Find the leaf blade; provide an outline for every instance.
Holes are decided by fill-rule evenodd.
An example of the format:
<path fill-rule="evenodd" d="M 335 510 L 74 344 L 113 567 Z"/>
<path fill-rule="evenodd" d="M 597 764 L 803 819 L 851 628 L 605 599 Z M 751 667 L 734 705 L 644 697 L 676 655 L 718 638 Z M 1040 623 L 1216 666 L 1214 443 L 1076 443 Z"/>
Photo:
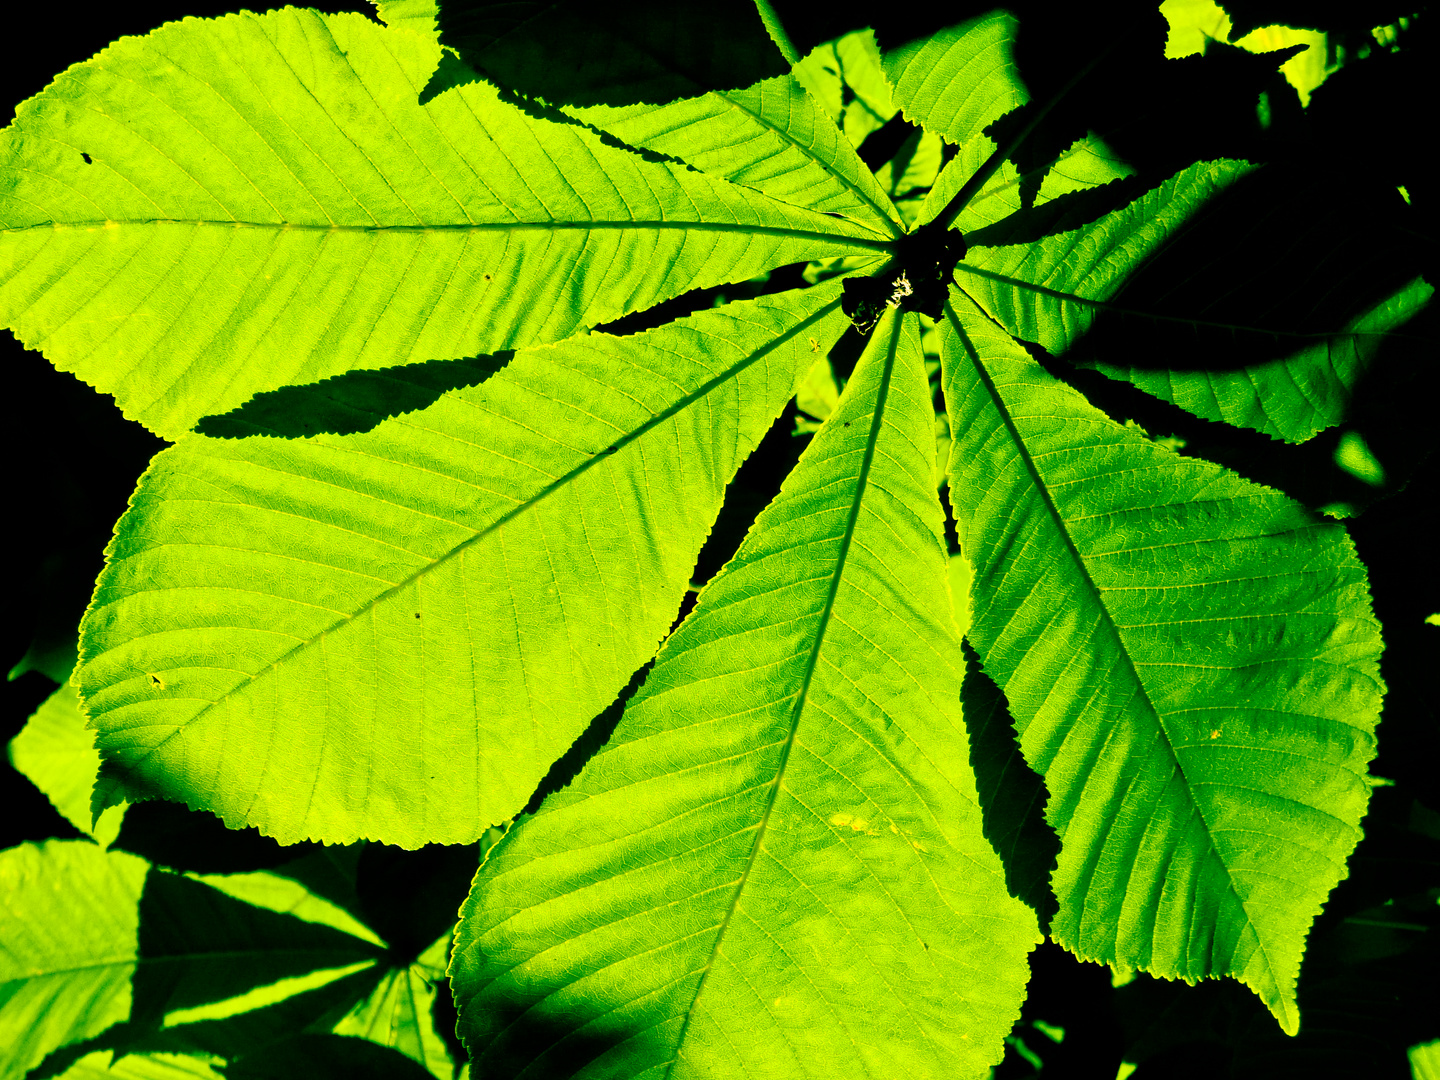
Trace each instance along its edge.
<path fill-rule="evenodd" d="M 1369 795 L 1364 779 L 1383 687 L 1377 670 L 1380 641 L 1361 567 L 1341 529 L 1310 521 L 1296 504 L 1205 462 L 1181 458 L 1112 422 L 1052 378 L 954 291 L 942 338 L 947 400 L 957 438 L 950 489 L 962 541 L 976 567 L 971 639 L 1011 704 L 1026 759 L 1045 779 L 1052 796 L 1045 813 L 1063 841 L 1053 886 L 1060 904 L 1051 934 L 1081 956 L 1187 979 L 1230 974 L 1251 986 L 1288 1032 L 1298 1029 L 1294 987 L 1308 925 L 1343 872 Z M 1189 606 L 1189 591 L 1209 593 L 1199 613 Z M 1007 555 L 1021 549 L 1031 552 L 1022 564 Z"/>

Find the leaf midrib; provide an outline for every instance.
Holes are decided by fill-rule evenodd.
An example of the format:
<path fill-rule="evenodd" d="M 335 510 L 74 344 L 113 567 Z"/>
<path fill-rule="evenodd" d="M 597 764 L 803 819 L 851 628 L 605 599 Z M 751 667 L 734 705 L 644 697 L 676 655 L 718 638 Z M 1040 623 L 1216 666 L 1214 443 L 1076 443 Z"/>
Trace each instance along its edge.
<path fill-rule="evenodd" d="M 1338 329 L 1329 331 L 1291 331 L 1182 316 L 1161 314 L 1123 306 L 1106 300 L 1083 297 L 968 264 L 962 261 L 956 265 L 955 270 L 1058 300 L 1120 315 L 1188 326 L 1254 334 L 1277 338 L 1326 341 L 1338 338 L 1357 338 L 1368 337 L 1422 340 L 1419 335 L 1408 335 L 1399 331 L 1373 331 Z M 976 247 L 975 252 L 1000 250 L 1000 248 Z M 1006 245 L 1027 248 L 1033 245 Z M 994 318 L 986 311 L 987 318 Z"/>
<path fill-rule="evenodd" d="M 869 432 L 845 529 L 823 607 L 792 712 L 790 725 L 747 859 L 729 904 L 715 933 L 714 944 L 676 1039 L 676 1052 L 666 1068 L 665 1080 L 670 1080 L 675 1064 L 680 1058 L 690 1023 L 695 1015 L 732 917 L 736 911 L 761 847 L 795 741 L 813 677 L 831 618 L 857 525 L 884 416 L 897 348 L 901 334 L 901 316 L 897 309 L 888 308 L 890 336 Z"/>
<path fill-rule="evenodd" d="M 749 108 L 726 93 L 721 92 L 716 94 L 735 108 L 743 112 L 787 142 L 828 174 L 834 177 L 859 200 L 876 212 L 878 218 L 888 229 L 893 239 L 904 235 L 904 229 L 893 219 L 889 213 L 846 175 L 823 161 L 808 147 L 802 145 L 785 130 L 778 127 L 761 114 Z M 836 142 L 849 148 L 855 164 L 873 178 L 847 138 L 840 132 Z M 813 104 L 813 97 L 803 84 L 794 75 L 789 76 Z M 894 200 L 886 199 L 893 211 Z"/>
<path fill-rule="evenodd" d="M 1280 985 L 1264 939 L 1255 926 L 1246 903 L 1237 890 L 1230 868 L 1213 843 L 1214 829 L 1203 808 L 1192 792 L 1193 785 L 1179 756 L 1163 715 L 1153 701 L 1122 634 L 1122 628 L 1115 621 L 1104 599 L 1055 504 L 1013 419 L 990 374 L 980 359 L 978 350 L 963 329 L 950 300 L 946 301 L 945 314 L 962 343 L 987 396 L 1000 416 L 1042 502 L 1105 622 L 1111 629 L 1142 700 L 1152 716 L 1176 769 L 1184 779 L 1183 788 L 1196 813 L 1204 824 L 1210 851 L 1224 869 L 1227 887 L 1244 912 L 1247 926 L 1251 929 L 1273 985 L 1278 989 Z M 1006 332 L 996 323 L 1001 333 Z"/>
<path fill-rule="evenodd" d="M 436 233 L 595 231 L 616 230 L 697 231 L 775 236 L 831 243 L 850 243 L 863 249 L 887 251 L 893 247 L 893 240 L 877 236 L 873 239 L 836 232 L 733 222 L 652 220 L 636 219 L 574 221 L 425 224 L 404 225 L 369 225 L 242 221 L 238 220 L 153 218 L 149 219 L 111 219 L 68 222 L 51 221 L 0 229 L 0 235 L 16 235 L 44 229 L 56 231 L 95 231 L 112 228 L 170 226 L 268 230 L 278 232 L 363 233 L 390 233 L 413 234 Z"/>
<path fill-rule="evenodd" d="M 290 660 L 295 654 L 320 642 L 331 632 L 372 610 L 414 582 L 445 564 L 562 488 L 602 461 L 607 460 L 625 446 L 641 438 L 655 427 L 704 399 L 712 391 L 827 317 L 841 304 L 841 298 L 837 297 L 803 320 L 754 351 L 736 364 L 712 377 L 613 443 L 609 449 L 597 452 L 545 486 L 528 499 L 516 505 L 488 525 L 440 556 L 375 596 L 365 604 L 292 647 L 265 667 L 209 703 L 126 765 L 125 772 L 131 772 L 174 739 L 189 731 L 209 713 L 238 692 Z M 82 670 L 87 658 L 82 653 L 80 664 Z"/>

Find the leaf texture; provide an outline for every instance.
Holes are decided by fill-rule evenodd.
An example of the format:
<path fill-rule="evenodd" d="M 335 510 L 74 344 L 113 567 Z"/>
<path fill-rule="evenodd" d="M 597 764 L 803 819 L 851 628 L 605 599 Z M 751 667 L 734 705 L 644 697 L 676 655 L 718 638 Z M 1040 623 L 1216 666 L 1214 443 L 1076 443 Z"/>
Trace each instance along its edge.
<path fill-rule="evenodd" d="M 820 212 L 841 215 L 875 232 L 877 239 L 894 239 L 904 224 L 892 203 L 850 143 L 796 78 L 788 74 L 742 89 L 713 93 L 660 106 L 602 107 L 566 110 L 633 146 L 676 158 L 700 170 L 756 190 L 785 203 Z"/>
<path fill-rule="evenodd" d="M 286 10 L 173 23 L 143 38 L 126 38 L 62 75 L 46 92 L 26 103 L 0 138 L 0 320 L 56 364 L 115 396 L 126 414 L 173 440 L 206 414 L 226 412 L 260 391 L 399 362 L 455 358 L 556 339 L 697 287 L 746 279 L 784 263 L 872 250 L 881 242 L 870 229 L 610 145 L 584 126 L 539 120 L 508 104 L 486 83 L 470 83 L 421 106 L 417 98 L 440 50 L 414 33 L 384 29 L 360 16 Z"/>
<path fill-rule="evenodd" d="M 883 70 L 893 89 L 894 99 L 908 119 L 960 146 L 980 134 L 987 125 L 1029 100 L 1015 67 L 1014 49 L 1017 21 L 1009 12 L 995 11 L 884 53 Z"/>
<path fill-rule="evenodd" d="M 1305 935 L 1359 838 L 1382 688 L 1377 664 L 1381 643 L 1362 568 L 1340 526 L 1318 522 L 1292 501 L 1201 460 L 1183 458 L 1110 420 L 1050 375 L 954 290 L 942 329 L 946 400 L 956 438 L 949 488 L 962 546 L 975 567 L 971 640 L 1010 703 L 1027 763 L 1044 777 L 1051 795 L 1045 814 L 1064 844 L 1051 882 L 1060 906 L 1050 933 L 1079 956 L 1186 980 L 1232 974 L 1253 988 L 1289 1033 L 1299 1028 L 1294 992 Z"/>
<path fill-rule="evenodd" d="M 704 589 L 696 608 L 666 645 L 610 741 L 569 787 L 551 797 L 492 848 L 463 911 L 450 974 L 473 1067 L 488 1077 L 979 1077 L 1002 1055 L 1001 1039 L 1018 1014 L 1036 929 L 1032 913 L 1006 895 L 1000 863 L 984 839 L 958 704 L 963 662 L 946 582 L 947 560 L 933 479 L 933 416 L 915 316 L 891 313 L 861 359 L 838 405 L 730 563 Z"/>
<path fill-rule="evenodd" d="M 190 437 L 155 458 L 119 525 L 82 631 L 80 683 L 110 776 L 138 797 L 161 796 L 218 812 L 231 826 L 254 825 L 285 843 L 307 838 L 342 844 L 363 837 L 406 846 L 469 842 L 522 809 L 547 769 L 651 656 L 673 619 L 730 477 L 780 413 L 806 371 L 847 326 L 833 282 L 815 289 L 725 306 L 632 338 L 593 334 L 520 352 L 495 376 L 361 434 L 294 439 Z"/>

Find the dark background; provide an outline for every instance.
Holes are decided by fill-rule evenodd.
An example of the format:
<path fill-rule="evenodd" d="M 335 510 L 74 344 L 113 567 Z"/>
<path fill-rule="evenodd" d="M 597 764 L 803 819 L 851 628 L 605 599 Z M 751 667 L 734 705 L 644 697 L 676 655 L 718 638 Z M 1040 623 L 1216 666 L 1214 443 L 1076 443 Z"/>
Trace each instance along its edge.
<path fill-rule="evenodd" d="M 1366 433 L 1392 479 L 1349 528 L 1371 576 L 1375 607 L 1387 634 L 1384 674 L 1389 686 L 1373 774 L 1396 782 L 1376 792 L 1362 845 L 1312 934 L 1300 991 L 1305 1027 L 1299 1039 L 1282 1037 L 1247 989 L 1226 981 L 1191 987 L 1140 978 L 1116 991 L 1107 968 L 1080 964 L 1054 946 L 1044 945 L 1032 958 L 1034 977 L 1023 1019 L 1000 1077 L 1033 1075 L 1032 1055 L 1045 1063 L 1045 1075 L 1113 1077 L 1120 1057 L 1143 1061 L 1134 1077 L 1293 1076 L 1408 1077 L 1404 1046 L 1440 1036 L 1435 899 L 1440 880 L 1440 787 L 1434 777 L 1440 742 L 1435 683 L 1440 664 L 1440 629 L 1422 621 L 1440 607 L 1436 586 L 1435 352 L 1430 348 L 1384 365 L 1349 426 Z M 119 414 L 113 403 L 0 332 L 0 358 L 9 388 L 4 417 L 11 573 L 0 663 L 6 670 L 31 648 L 61 651 L 83 612 L 115 521 L 149 458 L 165 444 Z M 1355 176 L 1405 183 L 1420 211 L 1418 232 L 1433 278 L 1433 171 L 1422 167 L 1431 109 L 1409 86 L 1356 77 L 1336 86 L 1322 115 L 1325 127 L 1287 145 L 1291 162 L 1333 169 L 1337 205 Z M 1183 434 L 1196 452 L 1319 506 L 1339 482 L 1329 459 L 1336 433 L 1297 449 L 1197 421 L 1099 376 L 1064 367 L 1059 372 L 1117 417 L 1132 416 L 1153 432 Z M 10 40 L 0 72 L 0 124 L 9 123 L 16 103 L 43 90 L 53 76 L 125 34 L 142 34 L 173 18 L 221 15 L 241 6 L 199 1 L 51 9 L 46 23 Z M 739 478 L 721 525 L 736 543 L 800 450 L 789 409 Z M 789 3 L 775 4 L 801 50 L 879 16 L 882 43 L 932 27 L 916 24 L 915 12 L 829 4 L 822 24 Z M 8 799 L 0 845 L 78 834 L 9 763 L 0 765 L 0 787 Z M 55 685 L 34 670 L 2 686 L 0 741 L 8 741 Z M 1030 38 L 1032 85 L 1044 64 L 1115 29 L 1062 22 Z M 1351 29 L 1391 18 L 1392 13 L 1327 3 L 1306 8 Z M 1413 38 L 1409 68 L 1434 72 L 1432 34 Z M 1127 6 L 1127 18 L 1154 20 L 1154 5 Z M 364 0 L 319 9 L 374 12 Z M 1316 147 L 1327 140 L 1333 161 L 1317 166 Z M 1065 1029 L 1063 1042 L 1045 1033 L 1046 1026 Z M 1170 161 L 1162 146 L 1157 168 Z"/>

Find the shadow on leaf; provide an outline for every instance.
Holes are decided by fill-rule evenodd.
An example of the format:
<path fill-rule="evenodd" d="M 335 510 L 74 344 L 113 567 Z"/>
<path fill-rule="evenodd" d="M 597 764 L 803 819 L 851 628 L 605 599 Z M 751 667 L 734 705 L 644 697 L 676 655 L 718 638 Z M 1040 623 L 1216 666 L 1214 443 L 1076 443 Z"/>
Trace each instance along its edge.
<path fill-rule="evenodd" d="M 723 0 L 705 5 L 677 4 L 655 0 L 627 0 L 602 6 L 577 2 L 543 3 L 536 0 L 502 3 L 479 0 L 440 0 L 437 20 L 441 44 L 453 49 L 466 65 L 495 84 L 561 106 L 657 104 L 719 90 L 741 88 L 788 71 L 788 66 L 768 35 L 754 5 L 744 0 Z M 438 70 L 422 97 L 422 104 L 451 85 L 468 80 L 453 63 L 444 75 Z"/>
<path fill-rule="evenodd" d="M 514 353 L 507 349 L 491 356 L 451 360 L 437 360 L 372 370 L 356 370 L 312 384 L 289 386 L 259 394 L 231 412 L 203 417 L 194 429 L 201 435 L 222 438 L 262 436 L 301 438 L 325 433 L 343 435 L 368 432 L 388 418 L 426 408 L 448 392 L 481 384 L 507 366 Z"/>
<path fill-rule="evenodd" d="M 964 721 L 969 735 L 971 766 L 975 773 L 982 815 L 982 832 L 1004 863 L 1007 892 L 1036 911 L 1042 931 L 1046 931 L 1058 907 L 1048 884 L 1060 850 L 1060 840 L 1044 820 L 1043 810 L 1049 796 L 1042 779 L 1027 766 L 1021 753 L 1003 692 L 982 669 L 978 656 L 967 640 L 962 644 L 967 666 L 961 690 Z"/>

